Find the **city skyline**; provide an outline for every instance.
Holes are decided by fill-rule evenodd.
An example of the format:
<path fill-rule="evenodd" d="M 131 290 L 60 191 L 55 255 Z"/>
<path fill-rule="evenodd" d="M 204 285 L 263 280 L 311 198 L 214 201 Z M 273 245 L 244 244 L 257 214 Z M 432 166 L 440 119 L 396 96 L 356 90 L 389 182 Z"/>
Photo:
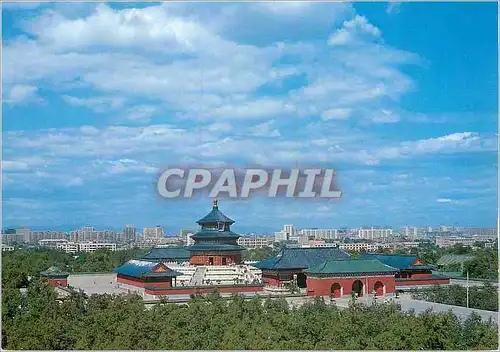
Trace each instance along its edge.
<path fill-rule="evenodd" d="M 16 226 L 75 229 L 90 223 L 97 228 L 121 228 L 130 223 L 139 229 L 159 225 L 173 229 L 192 228 L 200 215 L 210 208 L 210 198 L 199 196 L 189 200 L 164 200 L 157 195 L 156 182 L 162 169 L 172 165 L 248 167 L 254 165 L 335 168 L 342 199 L 333 201 L 253 197 L 246 200 L 221 199 L 221 210 L 236 220 L 235 231 L 273 233 L 289 222 L 300 228 L 360 227 L 364 224 L 386 224 L 396 227 L 454 225 L 461 227 L 497 227 L 497 174 L 498 48 L 496 3 L 279 3 L 205 4 L 173 3 L 163 4 L 57 4 L 12 4 L 3 6 L 3 227 Z"/>

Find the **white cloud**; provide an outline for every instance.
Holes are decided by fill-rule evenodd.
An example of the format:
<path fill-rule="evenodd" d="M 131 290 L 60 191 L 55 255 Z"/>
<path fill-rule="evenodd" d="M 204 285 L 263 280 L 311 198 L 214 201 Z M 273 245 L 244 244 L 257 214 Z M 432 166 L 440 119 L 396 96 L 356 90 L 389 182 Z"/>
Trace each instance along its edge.
<path fill-rule="evenodd" d="M 436 200 L 438 203 L 442 203 L 457 204 L 458 202 L 459 201 L 447 198 L 440 198 Z"/>
<path fill-rule="evenodd" d="M 15 171 L 21 171 L 28 170 L 29 168 L 27 163 L 19 161 L 16 161 L 2 160 L 2 169 L 4 172 Z"/>
<path fill-rule="evenodd" d="M 216 122 L 218 123 L 214 123 L 207 126 L 207 130 L 211 132 L 229 132 L 232 130 L 232 126 L 230 123 L 226 122 Z"/>
<path fill-rule="evenodd" d="M 400 10 L 402 3 L 398 2 L 390 2 L 386 7 L 386 13 L 389 14 L 397 14 L 401 11 Z"/>
<path fill-rule="evenodd" d="M 13 105 L 19 104 L 26 101 L 33 101 L 37 96 L 38 87 L 31 85 L 17 84 L 10 88 L 7 96 L 3 101 L 8 104 Z"/>
<path fill-rule="evenodd" d="M 376 123 L 395 123 L 400 121 L 400 117 L 394 112 L 389 110 L 383 109 L 379 111 L 373 116 L 372 121 Z"/>
<path fill-rule="evenodd" d="M 343 28 L 339 29 L 329 38 L 328 43 L 329 45 L 338 46 L 346 45 L 358 41 L 362 39 L 372 40 L 380 38 L 382 33 L 378 28 L 369 23 L 367 19 L 363 16 L 356 15 L 355 18 L 349 21 L 345 21 L 343 24 Z"/>
<path fill-rule="evenodd" d="M 127 118 L 127 119 L 132 121 L 149 122 L 152 116 L 158 111 L 158 107 L 157 106 L 147 105 L 141 105 L 130 108 L 128 111 Z"/>
<path fill-rule="evenodd" d="M 250 129 L 250 134 L 257 137 L 280 137 L 281 135 L 278 129 L 274 129 L 271 127 L 275 124 L 275 120 L 271 120 L 257 125 L 251 128 Z"/>
<path fill-rule="evenodd" d="M 321 118 L 323 121 L 336 120 L 343 120 L 348 118 L 351 114 L 352 110 L 350 109 L 334 108 L 336 109 L 330 109 L 326 111 L 325 111 L 321 114 Z"/>
<path fill-rule="evenodd" d="M 105 112 L 109 110 L 115 110 L 120 108 L 124 106 L 125 100 L 124 98 L 116 97 L 99 97 L 83 98 L 75 97 L 67 95 L 63 95 L 62 99 L 67 103 L 74 106 L 79 106 L 91 109 L 96 112 Z"/>

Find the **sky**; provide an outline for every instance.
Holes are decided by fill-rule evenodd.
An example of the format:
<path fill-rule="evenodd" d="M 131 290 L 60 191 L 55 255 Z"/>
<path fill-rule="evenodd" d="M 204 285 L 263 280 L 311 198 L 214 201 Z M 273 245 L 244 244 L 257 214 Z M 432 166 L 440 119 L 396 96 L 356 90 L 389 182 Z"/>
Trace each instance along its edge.
<path fill-rule="evenodd" d="M 495 227 L 497 218 L 498 72 L 497 3 L 357 3 L 271 2 L 267 3 L 240 3 L 4 4 L 2 16 L 3 64 L 3 113 L 2 126 L 3 226 L 71 230 L 86 225 L 118 229 L 129 223 L 141 227 L 161 225 L 170 233 L 195 226 L 195 222 L 211 210 L 211 200 L 202 194 L 190 199 L 166 200 L 157 195 L 156 182 L 162 170 L 174 166 L 235 167 L 310 167 L 335 168 L 340 200 L 253 197 L 245 200 L 222 199 L 218 208 L 236 221 L 235 232 L 275 232 L 288 223 L 300 228 L 330 228 L 384 225 L 395 227 L 450 225 L 472 227 Z"/>

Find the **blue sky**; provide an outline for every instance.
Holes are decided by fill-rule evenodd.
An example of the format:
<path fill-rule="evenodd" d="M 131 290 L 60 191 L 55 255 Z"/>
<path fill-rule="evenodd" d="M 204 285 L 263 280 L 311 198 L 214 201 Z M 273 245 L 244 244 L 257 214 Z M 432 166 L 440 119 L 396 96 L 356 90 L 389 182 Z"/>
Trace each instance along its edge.
<path fill-rule="evenodd" d="M 298 165 L 336 168 L 343 197 L 339 201 L 253 198 L 244 201 L 222 200 L 219 207 L 236 221 L 235 231 L 276 231 L 288 222 L 300 227 L 353 227 L 367 225 L 414 226 L 447 225 L 495 227 L 497 210 L 497 104 L 498 90 L 497 3 L 278 3 L 62 4 L 6 4 L 3 10 L 3 225 L 69 229 L 88 224 L 121 229 L 126 222 L 140 227 L 162 225 L 171 233 L 191 226 L 211 208 L 206 197 L 169 201 L 158 197 L 155 186 L 160 170 L 173 165 L 225 166 L 242 168 L 252 165 L 288 167 Z"/>

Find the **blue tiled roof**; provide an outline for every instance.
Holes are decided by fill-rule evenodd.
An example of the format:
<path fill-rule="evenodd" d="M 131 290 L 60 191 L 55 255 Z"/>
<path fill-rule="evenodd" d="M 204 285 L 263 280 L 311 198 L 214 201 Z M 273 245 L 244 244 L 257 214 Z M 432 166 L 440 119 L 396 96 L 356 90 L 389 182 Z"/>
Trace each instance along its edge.
<path fill-rule="evenodd" d="M 237 239 L 241 236 L 231 231 L 226 231 L 206 230 L 201 230 L 192 236 L 193 239 L 195 239 L 218 238 L 230 238 Z"/>
<path fill-rule="evenodd" d="M 396 273 L 397 269 L 386 265 L 377 260 L 365 260 L 352 259 L 348 260 L 328 260 L 316 266 L 310 268 L 305 271 L 306 273 L 315 274 L 341 274 L 364 273 Z"/>
<path fill-rule="evenodd" d="M 141 277 L 159 277 L 157 276 L 166 277 L 173 277 L 182 275 L 183 274 L 168 268 L 167 267 L 167 271 L 153 272 L 153 269 L 161 263 L 155 262 L 144 261 L 138 260 L 131 260 L 120 267 L 119 267 L 114 270 L 116 273 L 128 276 L 140 278 Z"/>
<path fill-rule="evenodd" d="M 234 223 L 234 221 L 226 216 L 219 210 L 217 205 L 214 205 L 211 211 L 211 212 L 201 219 L 196 222 L 201 225 L 203 224 L 220 222 L 232 224 Z"/>
<path fill-rule="evenodd" d="M 190 253 L 187 247 L 168 247 L 166 248 L 155 248 L 151 249 L 148 253 L 141 258 L 141 260 L 160 261 L 180 261 L 178 262 L 188 261 L 190 257 Z"/>
<path fill-rule="evenodd" d="M 359 259 L 376 259 L 380 261 L 385 264 L 398 269 L 430 269 L 430 266 L 422 265 L 412 265 L 418 258 L 417 256 L 399 255 L 391 255 L 369 254 L 361 254 Z"/>
<path fill-rule="evenodd" d="M 241 246 L 236 244 L 218 243 L 213 243 L 204 242 L 200 243 L 196 243 L 193 245 L 188 247 L 190 251 L 241 251 L 245 249 L 245 248 Z"/>
<path fill-rule="evenodd" d="M 306 269 L 322 263 L 328 260 L 342 260 L 349 259 L 350 255 L 340 248 L 330 247 L 324 248 L 284 248 L 275 256 L 263 261 L 257 263 L 253 265 L 258 268 L 271 270 L 276 269 Z"/>

